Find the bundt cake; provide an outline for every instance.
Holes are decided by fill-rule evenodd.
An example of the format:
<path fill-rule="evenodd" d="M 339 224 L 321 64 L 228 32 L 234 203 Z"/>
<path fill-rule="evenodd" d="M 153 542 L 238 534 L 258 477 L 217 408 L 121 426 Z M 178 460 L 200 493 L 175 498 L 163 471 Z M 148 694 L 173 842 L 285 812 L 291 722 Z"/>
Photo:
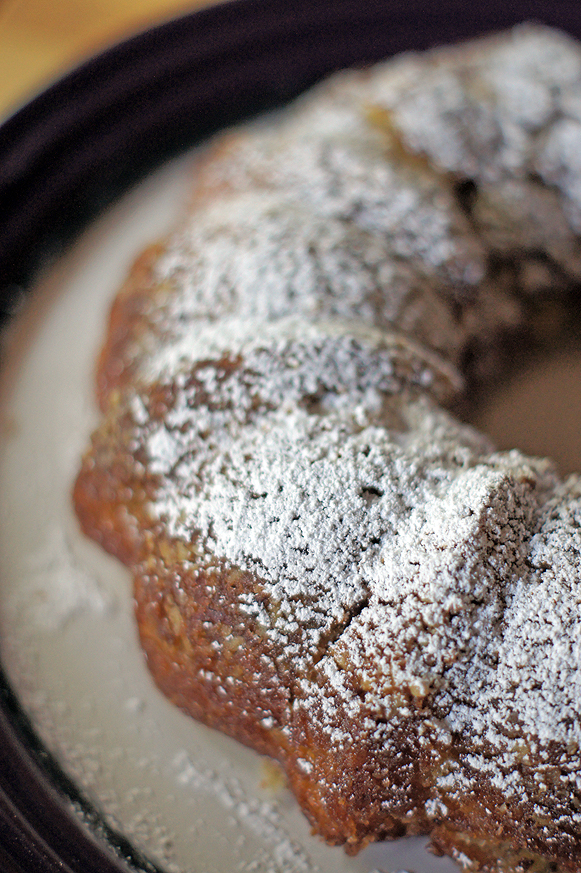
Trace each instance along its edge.
<path fill-rule="evenodd" d="M 551 462 L 494 450 L 487 438 L 463 423 L 450 411 L 467 390 L 497 375 L 509 340 L 527 342 L 574 298 L 581 276 L 581 47 L 568 36 L 541 26 L 523 25 L 508 33 L 429 53 L 404 55 L 367 70 L 338 73 L 280 114 L 222 135 L 198 159 L 188 211 L 170 236 L 141 254 L 114 303 L 96 380 L 103 421 L 93 435 L 75 486 L 74 501 L 83 531 L 132 569 L 138 634 L 158 688 L 184 711 L 279 761 L 315 832 L 349 850 L 405 834 L 429 834 L 436 850 L 454 856 L 466 870 L 495 873 L 581 870 L 581 478 L 562 481 Z"/>

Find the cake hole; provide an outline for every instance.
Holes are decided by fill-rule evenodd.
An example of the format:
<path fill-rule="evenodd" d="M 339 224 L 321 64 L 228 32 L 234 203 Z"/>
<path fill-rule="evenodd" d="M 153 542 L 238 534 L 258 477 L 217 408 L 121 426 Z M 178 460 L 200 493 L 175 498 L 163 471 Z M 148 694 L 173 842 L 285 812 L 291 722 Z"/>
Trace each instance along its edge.
<path fill-rule="evenodd" d="M 485 398 L 469 417 L 470 424 L 490 435 L 499 449 L 506 450 L 516 447 L 527 454 L 553 458 L 562 475 L 581 471 L 581 345 L 536 359 L 493 389 L 488 388 Z"/>
<path fill-rule="evenodd" d="M 372 504 L 377 500 L 382 497 L 384 492 L 380 489 L 374 486 L 366 486 L 361 489 L 360 494 L 361 496 L 367 504 Z"/>
<path fill-rule="evenodd" d="M 456 182 L 454 186 L 454 193 L 457 201 L 460 207 L 467 215 L 471 215 L 478 192 L 476 183 L 470 179 L 466 179 L 461 181 Z"/>

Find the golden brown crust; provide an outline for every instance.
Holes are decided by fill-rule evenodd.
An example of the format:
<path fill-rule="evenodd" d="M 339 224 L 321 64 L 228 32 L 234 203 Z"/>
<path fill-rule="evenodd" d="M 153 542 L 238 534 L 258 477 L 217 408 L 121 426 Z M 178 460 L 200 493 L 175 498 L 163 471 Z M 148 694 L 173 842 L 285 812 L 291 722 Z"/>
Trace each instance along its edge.
<path fill-rule="evenodd" d="M 159 289 L 154 276 L 154 267 L 164 248 L 162 242 L 147 247 L 136 259 L 125 283 L 116 296 L 111 307 L 107 335 L 97 363 L 96 380 L 96 391 L 100 408 L 105 411 L 108 405 L 109 394 L 115 389 L 119 390 L 131 379 L 133 372 L 131 361 L 131 347 L 139 347 L 141 336 L 148 327 L 147 314 Z"/>

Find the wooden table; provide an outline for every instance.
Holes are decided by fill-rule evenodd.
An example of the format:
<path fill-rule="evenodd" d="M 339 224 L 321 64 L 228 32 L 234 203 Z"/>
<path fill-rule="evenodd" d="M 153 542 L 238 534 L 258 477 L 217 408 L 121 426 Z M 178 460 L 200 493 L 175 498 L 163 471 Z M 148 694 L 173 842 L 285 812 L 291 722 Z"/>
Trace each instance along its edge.
<path fill-rule="evenodd" d="M 0 117 L 5 116 L 56 78 L 87 57 L 135 32 L 178 15 L 209 4 L 210 0 L 0 0 Z"/>

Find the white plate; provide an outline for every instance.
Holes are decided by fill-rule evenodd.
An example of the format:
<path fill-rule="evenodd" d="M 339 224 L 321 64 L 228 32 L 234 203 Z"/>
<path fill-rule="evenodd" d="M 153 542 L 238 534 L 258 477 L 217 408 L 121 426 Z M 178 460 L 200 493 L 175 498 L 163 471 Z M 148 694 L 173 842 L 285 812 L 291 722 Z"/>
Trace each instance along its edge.
<path fill-rule="evenodd" d="M 129 194 L 86 232 L 72 250 L 42 278 L 32 300 L 8 334 L 0 392 L 0 620 L 1 658 L 13 687 L 41 739 L 109 823 L 169 873 L 362 873 L 408 869 L 420 873 L 450 873 L 458 868 L 448 859 L 439 859 L 425 851 L 425 840 L 407 840 L 370 847 L 353 859 L 310 835 L 309 826 L 272 765 L 236 743 L 195 723 L 171 706 L 152 685 L 138 645 L 133 621 L 130 580 L 124 569 L 79 534 L 69 497 L 80 457 L 98 416 L 93 400 L 93 366 L 101 342 L 110 301 L 139 249 L 168 230 L 179 212 L 192 161 L 190 155 L 165 167 Z M 483 423 L 506 422 L 515 403 L 512 395 L 503 410 L 501 396 L 483 418 Z M 581 410 L 572 415 L 579 444 Z M 579 397 L 579 364 L 572 377 Z M 549 382 L 548 396 L 560 395 Z M 527 399 L 519 423 L 532 404 Z"/>

